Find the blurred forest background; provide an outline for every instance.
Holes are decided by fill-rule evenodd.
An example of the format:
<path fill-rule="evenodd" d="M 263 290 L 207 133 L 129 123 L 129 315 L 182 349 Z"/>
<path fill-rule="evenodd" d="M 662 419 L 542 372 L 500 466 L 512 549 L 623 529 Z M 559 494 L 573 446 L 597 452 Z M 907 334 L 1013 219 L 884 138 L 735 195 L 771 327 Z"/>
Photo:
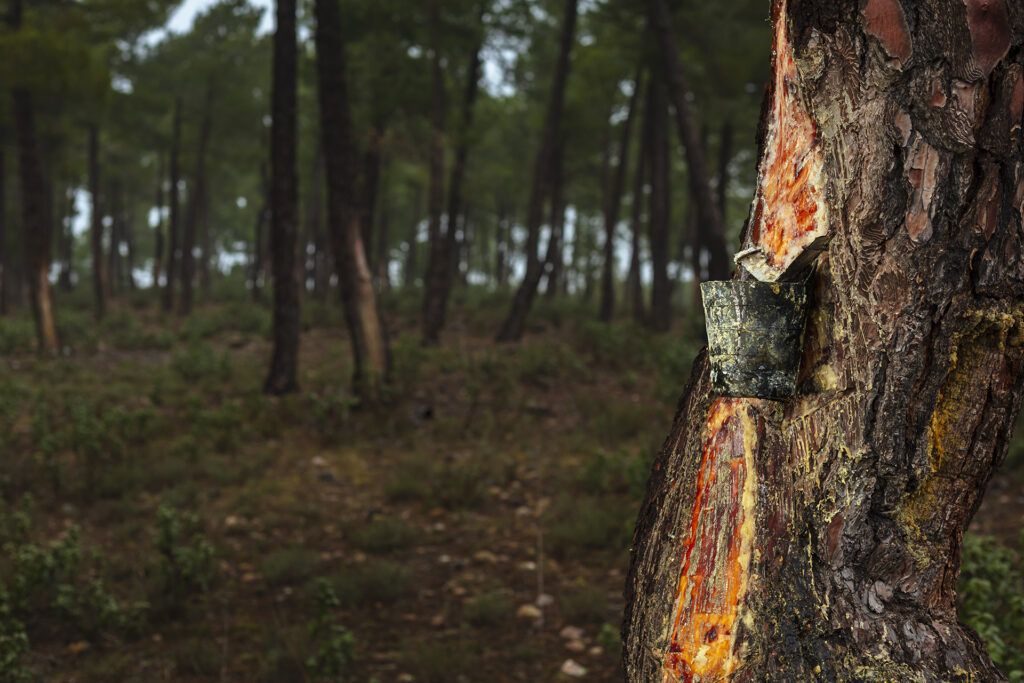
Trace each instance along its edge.
<path fill-rule="evenodd" d="M 474 681 L 619 680 L 619 624 L 630 534 L 649 469 L 704 336 L 698 281 L 727 275 L 754 185 L 756 128 L 770 65 L 769 5 L 761 0 L 703 3 L 662 0 L 268 0 L 5 0 L 0 49 L 0 681 Z M 1024 679 L 1024 578 L 1018 533 L 1024 509 L 1024 441 L 1017 440 L 966 540 L 961 611 L 1014 681 Z"/>

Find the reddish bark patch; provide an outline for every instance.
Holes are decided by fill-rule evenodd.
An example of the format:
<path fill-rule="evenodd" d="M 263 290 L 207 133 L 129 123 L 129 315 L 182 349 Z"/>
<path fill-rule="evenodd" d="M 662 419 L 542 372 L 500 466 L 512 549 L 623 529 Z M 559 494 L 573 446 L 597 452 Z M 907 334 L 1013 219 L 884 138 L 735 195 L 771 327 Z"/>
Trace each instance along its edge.
<path fill-rule="evenodd" d="M 1011 39 L 1009 18 L 1005 0 L 965 0 L 968 27 L 971 35 L 973 61 L 985 77 L 991 72 L 997 63 L 1004 58 L 1009 50 Z"/>
<path fill-rule="evenodd" d="M 931 106 L 936 108 L 940 108 L 944 107 L 947 101 L 947 98 L 944 85 L 940 79 L 937 78 L 932 81 Z"/>
<path fill-rule="evenodd" d="M 862 12 L 866 32 L 876 38 L 890 57 L 898 59 L 903 63 L 907 62 L 912 53 L 912 46 L 909 28 L 905 15 L 899 0 L 867 0 Z"/>
<path fill-rule="evenodd" d="M 906 176 L 913 190 L 911 201 L 906 218 L 906 225 L 911 240 L 918 244 L 928 241 L 933 234 L 931 205 L 934 195 L 939 158 L 939 153 L 919 136 L 910 146 L 906 167 Z"/>

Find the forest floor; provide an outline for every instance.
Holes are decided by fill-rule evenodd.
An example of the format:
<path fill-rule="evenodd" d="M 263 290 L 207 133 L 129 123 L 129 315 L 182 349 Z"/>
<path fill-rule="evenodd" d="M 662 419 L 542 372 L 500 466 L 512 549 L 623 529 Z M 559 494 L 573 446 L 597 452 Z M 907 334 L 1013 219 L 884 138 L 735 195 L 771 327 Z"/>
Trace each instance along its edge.
<path fill-rule="evenodd" d="M 205 305 L 186 322 L 160 316 L 143 296 L 121 302 L 98 329 L 85 315 L 63 315 L 60 326 L 69 350 L 60 360 L 39 360 L 30 351 L 31 327 L 26 319 L 0 324 L 0 416 L 1 494 L 0 671 L 51 681 L 420 681 L 569 681 L 560 671 L 571 658 L 590 681 L 620 681 L 618 633 L 630 533 L 654 452 L 666 433 L 698 343 L 699 326 L 680 323 L 671 335 L 655 336 L 627 322 L 603 327 L 578 305 L 542 303 L 523 344 L 496 346 L 491 337 L 505 308 L 503 298 L 475 296 L 460 304 L 441 348 L 423 349 L 415 325 L 418 300 L 389 301 L 395 379 L 386 409 L 359 409 L 350 395 L 347 339 L 333 306 L 309 304 L 304 311 L 300 393 L 273 399 L 260 393 L 269 352 L 267 311 L 242 301 Z M 975 526 L 1013 541 L 1024 506 L 1019 467 L 998 474 Z"/>

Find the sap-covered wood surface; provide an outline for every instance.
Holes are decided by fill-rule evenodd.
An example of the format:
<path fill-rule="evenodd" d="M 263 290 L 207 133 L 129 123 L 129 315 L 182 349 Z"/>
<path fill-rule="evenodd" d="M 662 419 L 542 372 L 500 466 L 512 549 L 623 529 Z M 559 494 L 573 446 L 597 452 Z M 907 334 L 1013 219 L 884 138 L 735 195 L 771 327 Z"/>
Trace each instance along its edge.
<path fill-rule="evenodd" d="M 767 244 L 787 261 L 814 223 L 788 225 L 787 212 L 762 204 L 792 196 L 817 203 L 799 210 L 801 216 L 827 217 L 828 245 L 814 263 L 812 307 L 797 398 L 782 403 L 743 399 L 725 423 L 709 390 L 706 362 L 701 356 L 652 476 L 636 532 L 624 630 L 629 681 L 899 681 L 1001 680 L 977 639 L 956 622 L 954 589 L 962 534 L 1004 452 L 1022 392 L 1024 278 L 1022 117 L 1024 113 L 1024 4 L 1003 0 L 868 0 L 859 2 L 791 1 L 776 4 L 775 68 L 792 63 L 791 77 L 775 80 L 762 124 L 759 187 L 743 247 Z M 805 160 L 821 159 L 821 192 L 813 182 L 816 174 L 774 160 L 793 156 L 773 143 L 779 130 L 811 137 L 786 143 Z M 798 126 L 777 119 L 795 111 L 809 117 Z"/>

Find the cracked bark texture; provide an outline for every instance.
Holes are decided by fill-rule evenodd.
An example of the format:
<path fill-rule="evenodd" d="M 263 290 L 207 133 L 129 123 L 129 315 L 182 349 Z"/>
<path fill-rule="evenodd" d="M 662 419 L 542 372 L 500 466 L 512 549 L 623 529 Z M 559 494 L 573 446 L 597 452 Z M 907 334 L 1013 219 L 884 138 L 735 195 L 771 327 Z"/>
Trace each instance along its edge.
<path fill-rule="evenodd" d="M 955 597 L 962 535 L 1005 451 L 1022 393 L 1024 294 L 1022 117 L 1024 110 L 1024 5 L 1006 0 L 790 0 L 774 3 L 776 74 L 762 118 L 757 196 L 741 246 L 758 247 L 779 276 L 823 228 L 827 241 L 809 266 L 811 307 L 796 397 L 782 402 L 712 397 L 705 356 L 699 356 L 669 436 L 656 462 L 635 534 L 624 627 L 625 665 L 629 681 L 1003 681 L 974 633 L 957 623 Z"/>

